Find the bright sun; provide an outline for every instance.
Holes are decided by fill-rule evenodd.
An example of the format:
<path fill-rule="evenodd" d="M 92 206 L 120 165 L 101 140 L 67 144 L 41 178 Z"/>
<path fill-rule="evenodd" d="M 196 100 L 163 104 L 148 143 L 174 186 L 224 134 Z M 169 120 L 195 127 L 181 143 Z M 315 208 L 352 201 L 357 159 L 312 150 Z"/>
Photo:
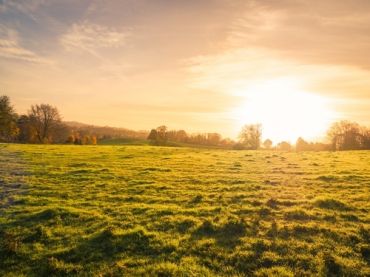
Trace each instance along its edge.
<path fill-rule="evenodd" d="M 266 81 L 250 87 L 242 92 L 246 99 L 244 103 L 233 112 L 234 117 L 239 121 L 239 126 L 248 123 L 261 123 L 263 130 L 263 138 L 269 138 L 276 143 L 283 140 L 295 143 L 296 139 L 301 136 L 306 139 L 317 139 L 323 136 L 334 117 L 334 113 L 329 106 L 328 100 L 324 97 L 301 90 L 294 79 L 287 79 L 286 78 Z"/>

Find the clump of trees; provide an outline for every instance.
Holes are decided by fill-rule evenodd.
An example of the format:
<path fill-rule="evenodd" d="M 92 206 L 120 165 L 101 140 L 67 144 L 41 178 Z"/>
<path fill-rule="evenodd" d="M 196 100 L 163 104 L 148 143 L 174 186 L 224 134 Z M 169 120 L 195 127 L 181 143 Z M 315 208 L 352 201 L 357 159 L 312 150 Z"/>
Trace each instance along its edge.
<path fill-rule="evenodd" d="M 314 143 L 305 141 L 303 138 L 299 137 L 296 142 L 295 147 L 296 151 L 300 152 L 303 151 L 327 151 L 331 150 L 331 148 L 330 144 L 316 142 Z"/>
<path fill-rule="evenodd" d="M 166 145 L 169 135 L 167 131 L 167 127 L 163 125 L 156 128 L 157 129 L 152 129 L 149 134 L 148 139 L 149 140 L 150 140 L 152 144 L 157 145 Z M 173 130 L 172 133 L 173 135 Z"/>
<path fill-rule="evenodd" d="M 118 139 L 146 139 L 148 131 L 135 131 L 123 128 L 103 127 L 90 125 L 74 122 L 68 122 L 62 121 L 62 118 L 57 108 L 48 104 L 33 105 L 26 114 L 18 115 L 11 104 L 8 96 L 0 96 L 0 142 L 36 143 L 65 143 L 83 145 L 88 144 L 95 145 L 99 140 Z"/>
<path fill-rule="evenodd" d="M 305 141 L 303 138 L 298 138 L 296 145 L 296 151 L 325 151 L 360 150 L 370 150 L 370 129 L 367 127 L 359 125 L 358 123 L 345 120 L 342 121 L 336 122 L 331 125 L 327 132 L 327 136 L 329 143 L 322 143 L 316 142 L 314 143 Z"/>
<path fill-rule="evenodd" d="M 97 139 L 95 135 L 85 135 L 81 136 L 78 132 L 73 132 L 73 133 L 69 135 L 66 141 L 66 143 L 70 144 L 81 145 L 96 145 L 97 143 Z"/>
<path fill-rule="evenodd" d="M 285 141 L 281 141 L 283 142 L 279 142 L 276 147 L 277 150 L 286 151 L 290 151 L 292 150 L 292 146 L 289 142 Z"/>
<path fill-rule="evenodd" d="M 370 129 L 364 126 L 361 126 L 357 123 L 349 121 L 343 120 L 344 121 L 337 122 L 332 125 L 328 131 L 327 135 L 331 142 L 332 150 L 353 150 L 366 149 L 370 149 Z"/>
<path fill-rule="evenodd" d="M 174 143 L 178 145 L 182 143 L 200 145 L 209 146 L 226 147 L 232 145 L 233 141 L 228 138 L 223 139 L 221 135 L 217 133 L 197 133 L 189 134 L 183 130 L 170 130 L 165 126 L 163 125 L 151 130 L 147 138 L 151 144 L 156 145 L 173 145 Z"/>
<path fill-rule="evenodd" d="M 105 126 L 98 126 L 80 123 L 78 122 L 72 122 L 64 122 L 74 133 L 80 137 L 86 136 L 95 136 L 98 141 L 102 141 L 116 139 L 129 139 L 142 140 L 146 140 L 149 132 L 145 130 L 139 131 L 132 130 L 124 128 L 120 128 Z"/>
<path fill-rule="evenodd" d="M 17 115 L 14 110 L 11 104 L 8 96 L 0 96 L 0 140 L 6 142 L 42 143 L 54 143 L 63 142 L 66 140 L 68 133 L 68 129 L 62 122 L 61 117 L 56 107 L 47 104 L 33 105 L 26 115 Z"/>
<path fill-rule="evenodd" d="M 51 143 L 63 143 L 86 144 L 96 144 L 97 142 L 96 136 L 76 133 L 66 124 L 62 122 L 62 118 L 57 108 L 48 104 L 44 104 L 32 105 L 27 113 L 27 114 L 20 115 L 16 114 L 8 96 L 0 96 L 0 141 L 7 142 L 34 143 L 40 143 L 44 144 Z"/>

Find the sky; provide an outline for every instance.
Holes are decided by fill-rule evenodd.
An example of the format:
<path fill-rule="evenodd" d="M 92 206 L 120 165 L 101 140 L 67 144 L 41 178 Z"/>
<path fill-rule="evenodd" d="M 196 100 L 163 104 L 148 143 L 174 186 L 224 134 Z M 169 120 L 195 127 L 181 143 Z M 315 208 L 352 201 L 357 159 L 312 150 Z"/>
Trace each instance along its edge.
<path fill-rule="evenodd" d="M 25 113 L 32 104 L 47 103 L 57 106 L 64 120 L 144 130 L 165 124 L 171 129 L 184 129 L 190 132 L 218 132 L 235 140 L 243 124 L 262 123 L 264 138 L 270 137 L 274 142 L 282 140 L 294 141 L 299 135 L 309 139 L 323 139 L 326 128 L 334 121 L 346 119 L 370 126 L 370 1 L 366 0 L 258 0 L 109 0 L 105 1 L 91 0 L 0 0 L 0 94 L 8 94 L 18 113 Z"/>

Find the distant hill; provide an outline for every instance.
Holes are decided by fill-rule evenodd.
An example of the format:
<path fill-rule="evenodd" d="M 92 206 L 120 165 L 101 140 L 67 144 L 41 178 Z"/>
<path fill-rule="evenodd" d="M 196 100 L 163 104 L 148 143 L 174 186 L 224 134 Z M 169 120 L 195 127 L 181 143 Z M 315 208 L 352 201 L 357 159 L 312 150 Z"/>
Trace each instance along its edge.
<path fill-rule="evenodd" d="M 73 121 L 65 121 L 64 123 L 75 132 L 80 134 L 81 136 L 86 135 L 92 135 L 96 136 L 100 140 L 123 139 L 145 140 L 147 137 L 149 132 L 145 130 L 141 130 L 137 131 L 125 128 L 121 128 L 106 126 L 99 126 Z"/>

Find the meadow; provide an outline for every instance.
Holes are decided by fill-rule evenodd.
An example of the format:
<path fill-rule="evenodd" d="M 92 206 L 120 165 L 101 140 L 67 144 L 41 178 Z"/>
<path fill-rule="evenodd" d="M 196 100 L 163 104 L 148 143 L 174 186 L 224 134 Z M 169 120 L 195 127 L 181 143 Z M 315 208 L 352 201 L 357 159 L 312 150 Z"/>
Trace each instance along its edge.
<path fill-rule="evenodd" d="M 119 145 L 113 146 L 34 145 L 0 144 L 0 276 L 229 276 L 370 276 L 370 151 L 322 152 L 235 151 L 231 150 Z"/>

